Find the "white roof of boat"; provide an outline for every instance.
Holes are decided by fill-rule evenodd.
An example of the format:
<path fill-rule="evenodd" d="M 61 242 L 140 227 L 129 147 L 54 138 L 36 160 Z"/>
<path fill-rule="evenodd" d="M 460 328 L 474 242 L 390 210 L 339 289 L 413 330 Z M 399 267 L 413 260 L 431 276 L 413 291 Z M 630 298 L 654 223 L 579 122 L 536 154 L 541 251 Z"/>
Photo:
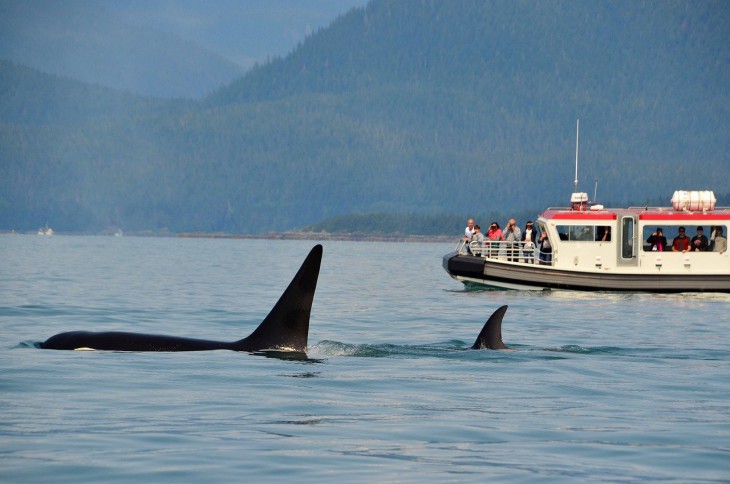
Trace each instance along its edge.
<path fill-rule="evenodd" d="M 709 211 L 681 211 L 675 210 L 671 207 L 631 207 L 620 209 L 613 209 L 609 208 L 599 209 L 576 210 L 568 208 L 549 208 L 540 215 L 544 220 L 569 220 L 602 221 L 615 220 L 622 216 L 637 216 L 639 220 L 674 221 L 683 221 L 689 224 L 716 221 L 724 221 L 730 223 L 730 208 L 722 207 Z"/>

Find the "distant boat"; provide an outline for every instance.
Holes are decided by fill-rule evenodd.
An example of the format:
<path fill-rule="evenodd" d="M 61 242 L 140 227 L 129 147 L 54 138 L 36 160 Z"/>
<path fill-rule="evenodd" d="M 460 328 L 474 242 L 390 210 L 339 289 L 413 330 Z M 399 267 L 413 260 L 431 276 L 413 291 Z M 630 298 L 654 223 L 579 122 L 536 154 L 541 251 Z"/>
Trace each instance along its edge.
<path fill-rule="evenodd" d="M 46 223 L 45 227 L 41 227 L 38 231 L 38 235 L 47 236 L 52 236 L 54 233 L 53 229 L 48 226 Z"/>

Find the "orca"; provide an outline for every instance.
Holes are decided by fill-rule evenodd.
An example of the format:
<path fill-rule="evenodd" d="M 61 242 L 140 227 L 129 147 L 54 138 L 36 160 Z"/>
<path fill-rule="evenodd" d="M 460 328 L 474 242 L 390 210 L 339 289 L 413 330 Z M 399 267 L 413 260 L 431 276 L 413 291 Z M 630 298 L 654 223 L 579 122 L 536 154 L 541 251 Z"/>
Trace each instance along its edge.
<path fill-rule="evenodd" d="M 509 348 L 502 342 L 502 330 L 501 332 L 502 321 L 508 307 L 508 305 L 504 305 L 499 308 L 492 314 L 483 327 L 471 349 L 509 350 Z"/>
<path fill-rule="evenodd" d="M 283 294 L 267 316 L 250 335 L 238 341 L 224 342 L 160 335 L 123 332 L 93 332 L 79 331 L 60 333 L 39 344 L 39 348 L 61 350 L 95 350 L 141 352 L 167 352 L 221 350 L 229 350 L 247 352 L 256 352 L 266 350 L 281 350 L 299 352 L 306 352 L 311 308 L 319 274 L 323 250 L 322 245 L 316 245 L 309 254 Z"/>

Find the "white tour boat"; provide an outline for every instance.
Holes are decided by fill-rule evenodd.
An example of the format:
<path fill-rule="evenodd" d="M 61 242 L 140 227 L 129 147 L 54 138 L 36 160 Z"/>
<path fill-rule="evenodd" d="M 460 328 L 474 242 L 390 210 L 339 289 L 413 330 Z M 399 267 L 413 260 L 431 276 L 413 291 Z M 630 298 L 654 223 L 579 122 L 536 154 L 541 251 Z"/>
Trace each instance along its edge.
<path fill-rule="evenodd" d="M 466 284 L 506 289 L 538 289 L 553 288 L 579 290 L 673 292 L 730 292 L 730 256 L 727 250 L 727 238 L 730 227 L 730 208 L 717 207 L 714 193 L 710 191 L 675 191 L 671 207 L 640 207 L 612 209 L 590 204 L 586 193 L 573 193 L 570 208 L 549 208 L 537 217 L 536 224 L 539 233 L 546 233 L 551 248 L 525 247 L 525 243 L 491 242 L 460 242 L 455 251 L 443 256 L 443 267 L 453 278 Z M 688 250 L 674 240 L 682 231 L 690 242 L 701 229 L 706 239 L 701 239 Z M 652 235 L 662 228 L 666 243 L 655 244 Z"/>

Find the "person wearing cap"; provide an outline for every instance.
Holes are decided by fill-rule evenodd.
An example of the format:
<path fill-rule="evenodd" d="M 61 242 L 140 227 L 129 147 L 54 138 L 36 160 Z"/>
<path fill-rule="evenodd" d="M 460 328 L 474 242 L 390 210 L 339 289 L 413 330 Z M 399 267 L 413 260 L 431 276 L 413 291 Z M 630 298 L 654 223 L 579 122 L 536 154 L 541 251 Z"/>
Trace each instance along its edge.
<path fill-rule="evenodd" d="M 523 258 L 525 262 L 530 263 L 534 263 L 535 256 L 534 254 L 536 245 L 537 235 L 537 230 L 533 226 L 532 221 L 527 221 L 525 227 L 524 231 L 522 233 L 521 239 L 523 247 Z"/>
<path fill-rule="evenodd" d="M 707 237 L 703 233 L 703 229 L 700 225 L 697 229 L 697 234 L 692 239 L 690 245 L 690 251 L 707 251 L 709 248 L 709 242 Z"/>

